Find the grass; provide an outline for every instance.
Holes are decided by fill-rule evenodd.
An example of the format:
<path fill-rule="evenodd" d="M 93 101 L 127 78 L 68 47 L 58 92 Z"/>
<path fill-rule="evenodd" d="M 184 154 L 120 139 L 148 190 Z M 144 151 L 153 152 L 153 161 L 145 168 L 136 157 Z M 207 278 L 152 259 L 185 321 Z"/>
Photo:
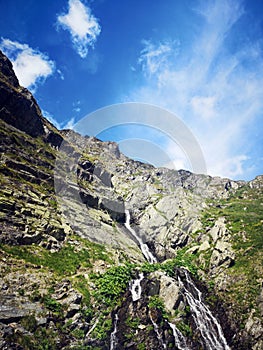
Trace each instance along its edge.
<path fill-rule="evenodd" d="M 87 268 L 91 268 L 94 261 L 100 259 L 110 261 L 110 260 L 103 246 L 101 245 L 83 240 L 84 242 L 81 248 L 76 249 L 73 245 L 66 244 L 57 252 L 52 253 L 44 248 L 35 245 L 25 246 L 12 246 L 0 244 L 0 248 L 17 259 L 22 259 L 32 264 L 45 267 L 61 276 L 70 276 L 75 274 L 80 267 Z"/>
<path fill-rule="evenodd" d="M 30 245 L 32 246 L 13 246 L 1 245 L 0 247 L 5 251 L 18 259 L 22 259 L 26 261 L 35 265 L 42 266 L 46 267 L 53 271 L 59 275 L 72 275 L 76 273 L 80 265 L 84 265 L 86 267 L 92 267 L 89 261 L 90 257 L 88 250 L 84 250 L 77 252 L 75 251 L 73 246 L 65 245 L 60 251 L 53 253 L 42 248 L 38 246 Z"/>
<path fill-rule="evenodd" d="M 211 228 L 219 217 L 225 217 L 226 221 L 226 225 L 231 234 L 231 243 L 236 255 L 235 264 L 225 272 L 229 275 L 231 281 L 226 292 L 228 296 L 223 295 L 224 300 L 228 300 L 229 304 L 235 305 L 236 312 L 236 316 L 242 320 L 246 319 L 252 308 L 257 309 L 257 301 L 261 288 L 260 280 L 263 274 L 263 193 L 262 189 L 253 189 L 246 185 L 238 189 L 236 192 L 232 193 L 228 199 L 210 203 L 211 205 L 204 211 L 202 221 L 204 229 Z"/>

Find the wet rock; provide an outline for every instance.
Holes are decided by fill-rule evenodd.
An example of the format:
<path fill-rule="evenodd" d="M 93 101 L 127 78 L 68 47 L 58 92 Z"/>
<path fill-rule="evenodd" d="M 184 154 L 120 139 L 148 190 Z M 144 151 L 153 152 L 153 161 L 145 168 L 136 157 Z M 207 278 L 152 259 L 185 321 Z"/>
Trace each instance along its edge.
<path fill-rule="evenodd" d="M 187 233 L 177 230 L 174 234 L 171 240 L 171 246 L 173 249 L 182 248 L 186 245 L 189 239 L 189 237 Z"/>
<path fill-rule="evenodd" d="M 156 169 L 149 165 L 130 160 L 120 153 L 117 144 L 79 135 L 73 131 L 67 130 L 60 132 L 42 117 L 39 107 L 31 94 L 20 86 L 15 76 L 10 62 L 0 53 L 0 165 L 1 177 L 0 200 L 0 242 L 17 247 L 4 247 L 0 250 L 2 279 L 0 302 L 0 348 L 21 349 L 21 345 L 15 344 L 12 339 L 35 336 L 24 330 L 22 324 L 33 315 L 32 321 L 36 327 L 43 327 L 54 336 L 54 348 L 76 348 L 84 345 L 109 349 L 110 333 L 110 315 L 106 315 L 102 322 L 106 308 L 103 304 L 96 306 L 96 300 L 91 295 L 91 305 L 85 307 L 89 316 L 85 317 L 84 297 L 72 285 L 78 285 L 78 276 L 85 276 L 85 288 L 89 291 L 95 291 L 95 285 L 89 278 L 90 273 L 103 273 L 113 265 L 118 266 L 127 261 L 137 264 L 145 261 L 136 241 L 128 235 L 124 225 L 126 207 L 131 211 L 133 228 L 160 261 L 174 257 L 183 248 L 192 255 L 193 261 L 182 261 L 187 265 L 196 264 L 204 281 L 211 282 L 213 289 L 210 302 L 215 304 L 229 339 L 241 350 L 259 350 L 262 346 L 262 331 L 259 317 L 254 313 L 245 318 L 244 329 L 240 329 L 240 319 L 234 317 L 242 310 L 242 302 L 231 303 L 234 293 L 228 294 L 235 279 L 242 285 L 242 276 L 232 276 L 228 269 L 234 264 L 236 257 L 231 243 L 234 236 L 226 219 L 212 215 L 208 225 L 203 218 L 203 211 L 209 212 L 209 206 L 224 212 L 223 198 L 231 201 L 235 191 L 247 183 L 198 174 L 183 170 Z M 164 349 L 162 342 L 169 348 L 176 348 L 167 322 L 158 303 L 162 299 L 166 309 L 186 332 L 193 331 L 193 338 L 198 339 L 200 333 L 194 326 L 194 321 L 187 307 L 187 299 L 175 277 L 168 277 L 163 271 L 145 276 L 142 282 L 143 294 L 134 304 L 128 288 L 121 297 L 120 301 L 111 314 L 112 321 L 117 312 L 120 320 L 117 333 L 119 349 L 135 349 L 140 343 L 147 349 Z M 37 244 L 55 254 L 66 243 L 81 251 L 85 240 L 103 244 L 110 252 L 110 260 L 104 261 L 99 249 L 89 247 L 91 256 L 87 264 L 80 262 L 75 275 L 67 274 L 70 279 L 64 280 L 49 268 L 49 262 L 43 260 L 44 266 L 33 265 L 25 252 L 34 252 L 25 246 L 21 251 L 19 245 Z M 262 175 L 244 186 L 248 202 L 262 189 Z M 104 340 L 90 338 L 89 332 L 99 318 L 99 337 L 103 334 Z M 248 244 L 250 238 L 245 226 L 237 236 Z M 262 311 L 262 292 L 259 297 L 250 301 Z M 197 349 L 203 345 L 196 339 L 190 348 Z M 45 258 L 51 255 L 43 249 L 35 249 Z M 73 334 L 72 330 L 82 331 L 88 335 L 83 343 L 81 332 Z M 217 305 L 227 303 L 226 312 Z M 259 227 L 261 222 L 257 220 L 255 227 Z M 209 295 L 209 291 L 205 290 L 204 296 Z M 30 261 L 25 262 L 19 255 Z M 179 276 L 184 279 L 184 272 Z M 249 313 L 249 305 L 245 311 Z"/>

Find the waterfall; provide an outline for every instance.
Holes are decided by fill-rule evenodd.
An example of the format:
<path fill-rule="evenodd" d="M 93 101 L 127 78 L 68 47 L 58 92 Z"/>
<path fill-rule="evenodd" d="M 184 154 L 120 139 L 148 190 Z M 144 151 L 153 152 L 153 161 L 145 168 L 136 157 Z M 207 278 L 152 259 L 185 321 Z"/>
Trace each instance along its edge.
<path fill-rule="evenodd" d="M 171 328 L 172 329 L 175 341 L 175 346 L 180 350 L 189 350 L 188 346 L 187 346 L 185 337 L 183 335 L 177 328 L 174 324 L 170 323 L 169 324 L 169 325 Z"/>
<path fill-rule="evenodd" d="M 183 287 L 187 301 L 191 309 L 193 316 L 195 322 L 197 327 L 200 331 L 203 339 L 208 349 L 209 350 L 231 350 L 227 343 L 220 325 L 207 306 L 203 303 L 201 298 L 202 294 L 200 290 L 196 287 L 194 283 L 191 279 L 187 270 L 183 269 L 186 279 L 188 286 L 188 288 L 183 284 L 179 277 L 178 279 L 180 284 Z"/>
<path fill-rule="evenodd" d="M 130 223 L 130 214 L 129 210 L 125 210 L 126 218 L 125 226 L 129 231 L 135 239 L 136 239 L 140 246 L 142 253 L 146 259 L 149 263 L 156 263 L 157 261 L 157 260 L 151 252 L 148 247 L 147 244 L 143 243 L 142 239 L 138 236 L 136 232 L 131 228 Z"/>
<path fill-rule="evenodd" d="M 144 275 L 145 274 L 141 273 L 139 274 L 139 278 L 132 281 L 130 285 L 130 291 L 132 295 L 132 299 L 134 302 L 140 299 L 142 291 L 141 284 L 142 279 L 143 281 Z"/>
<path fill-rule="evenodd" d="M 196 326 L 200 333 L 203 340 L 203 344 L 207 350 L 231 350 L 227 343 L 220 325 L 207 306 L 202 301 L 202 293 L 195 285 L 190 276 L 187 270 L 182 268 L 185 275 L 185 283 L 178 277 L 179 284 L 184 291 L 187 302 L 189 304 Z M 157 260 L 148 247 L 131 227 L 130 224 L 130 214 L 128 210 L 125 210 L 126 218 L 125 226 L 138 243 L 143 254 L 147 261 L 152 264 L 156 263 Z M 142 291 L 141 282 L 144 277 L 143 273 L 140 273 L 138 278 L 130 282 L 130 291 L 132 295 L 132 299 L 134 302 L 140 299 Z M 175 345 L 179 350 L 189 350 L 186 339 L 173 323 L 169 323 L 174 335 Z M 167 349 L 167 345 L 163 341 L 162 337 L 157 325 L 150 314 L 149 315 L 158 339 L 158 340 L 164 349 Z M 111 335 L 111 345 L 110 350 L 114 350 L 115 346 L 117 345 L 117 341 L 116 337 L 118 316 L 116 314 L 115 317 L 114 330 Z"/>
<path fill-rule="evenodd" d="M 118 319 L 118 315 L 117 313 L 115 314 L 114 329 L 110 336 L 110 350 L 114 350 L 118 342 L 116 334 L 117 334 L 117 325 L 118 321 L 119 317 Z"/>
<path fill-rule="evenodd" d="M 164 343 L 158 328 L 158 326 L 154 321 L 151 315 L 151 313 L 149 313 L 150 319 L 153 325 L 155 333 L 156 333 L 158 341 L 159 341 L 163 348 L 163 349 L 167 349 L 167 347 L 165 343 Z"/>

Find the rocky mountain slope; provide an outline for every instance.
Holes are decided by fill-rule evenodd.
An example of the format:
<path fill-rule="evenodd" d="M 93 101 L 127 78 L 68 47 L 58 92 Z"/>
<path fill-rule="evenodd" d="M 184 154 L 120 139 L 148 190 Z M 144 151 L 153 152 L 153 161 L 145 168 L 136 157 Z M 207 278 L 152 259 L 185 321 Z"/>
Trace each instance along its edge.
<path fill-rule="evenodd" d="M 0 299 L 0 349 L 230 349 L 259 350 L 263 348 L 263 303 L 262 226 L 263 220 L 263 175 L 250 182 L 236 181 L 195 174 L 182 170 L 178 172 L 133 161 L 121 154 L 116 144 L 82 136 L 70 130 L 59 131 L 44 118 L 35 100 L 29 91 L 20 87 L 9 60 L 0 53 L 0 127 L 1 137 L 0 180 L 0 256 L 1 262 Z"/>

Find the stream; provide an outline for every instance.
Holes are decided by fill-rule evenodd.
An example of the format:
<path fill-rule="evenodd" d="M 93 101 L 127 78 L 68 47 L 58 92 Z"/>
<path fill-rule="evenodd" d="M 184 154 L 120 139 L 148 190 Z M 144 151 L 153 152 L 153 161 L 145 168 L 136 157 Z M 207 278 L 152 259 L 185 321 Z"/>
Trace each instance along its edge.
<path fill-rule="evenodd" d="M 227 343 L 220 325 L 216 318 L 213 316 L 210 310 L 202 301 L 202 293 L 196 286 L 190 277 L 189 273 L 186 269 L 182 269 L 184 272 L 186 279 L 185 285 L 178 277 L 179 282 L 181 286 L 184 291 L 187 301 L 189 305 L 197 327 L 199 329 L 207 349 L 212 350 L 216 349 L 219 350 L 231 350 Z"/>
<path fill-rule="evenodd" d="M 185 283 L 178 276 L 178 282 L 183 292 L 192 313 L 195 324 L 201 335 L 204 349 L 209 350 L 232 350 L 228 345 L 223 333 L 222 329 L 219 323 L 213 315 L 207 305 L 204 304 L 202 300 L 202 293 L 196 286 L 190 276 L 188 270 L 181 268 L 185 278 Z M 150 250 L 147 244 L 143 242 L 136 232 L 136 231 L 131 228 L 130 223 L 130 212 L 125 210 L 126 217 L 125 226 L 130 233 L 136 240 L 146 260 L 152 264 L 157 263 L 157 259 Z M 174 323 L 168 323 L 172 331 L 176 348 L 180 350 L 190 350 L 187 344 L 187 339 L 178 329 Z M 141 283 L 144 277 L 143 273 L 139 273 L 139 277 L 130 282 L 129 290 L 130 290 L 133 302 L 137 302 L 141 298 L 142 290 Z M 110 337 L 110 350 L 115 350 L 118 343 L 117 335 L 118 329 L 118 316 L 116 312 L 115 316 L 114 327 Z M 163 340 L 158 326 L 154 321 L 150 313 L 150 318 L 152 323 L 158 340 L 163 349 L 167 349 L 167 345 Z"/>
<path fill-rule="evenodd" d="M 141 298 L 142 289 L 141 284 L 142 279 L 143 281 L 144 275 L 143 273 L 140 273 L 138 279 L 132 280 L 132 282 L 130 284 L 130 289 L 129 289 L 132 295 L 132 297 L 133 303 Z"/>
<path fill-rule="evenodd" d="M 146 259 L 149 263 L 156 263 L 157 261 L 157 260 L 152 253 L 146 243 L 143 243 L 142 239 L 138 236 L 136 232 L 131 228 L 130 223 L 130 214 L 129 210 L 125 210 L 126 220 L 125 222 L 125 226 L 138 243 L 142 252 L 142 253 Z"/>
<path fill-rule="evenodd" d="M 116 334 L 118 329 L 117 326 L 118 326 L 118 322 L 119 318 L 118 319 L 118 315 L 116 312 L 115 316 L 114 325 L 114 329 L 112 333 L 111 332 L 110 341 L 110 350 L 114 350 L 116 347 L 117 343 L 118 343 Z"/>

